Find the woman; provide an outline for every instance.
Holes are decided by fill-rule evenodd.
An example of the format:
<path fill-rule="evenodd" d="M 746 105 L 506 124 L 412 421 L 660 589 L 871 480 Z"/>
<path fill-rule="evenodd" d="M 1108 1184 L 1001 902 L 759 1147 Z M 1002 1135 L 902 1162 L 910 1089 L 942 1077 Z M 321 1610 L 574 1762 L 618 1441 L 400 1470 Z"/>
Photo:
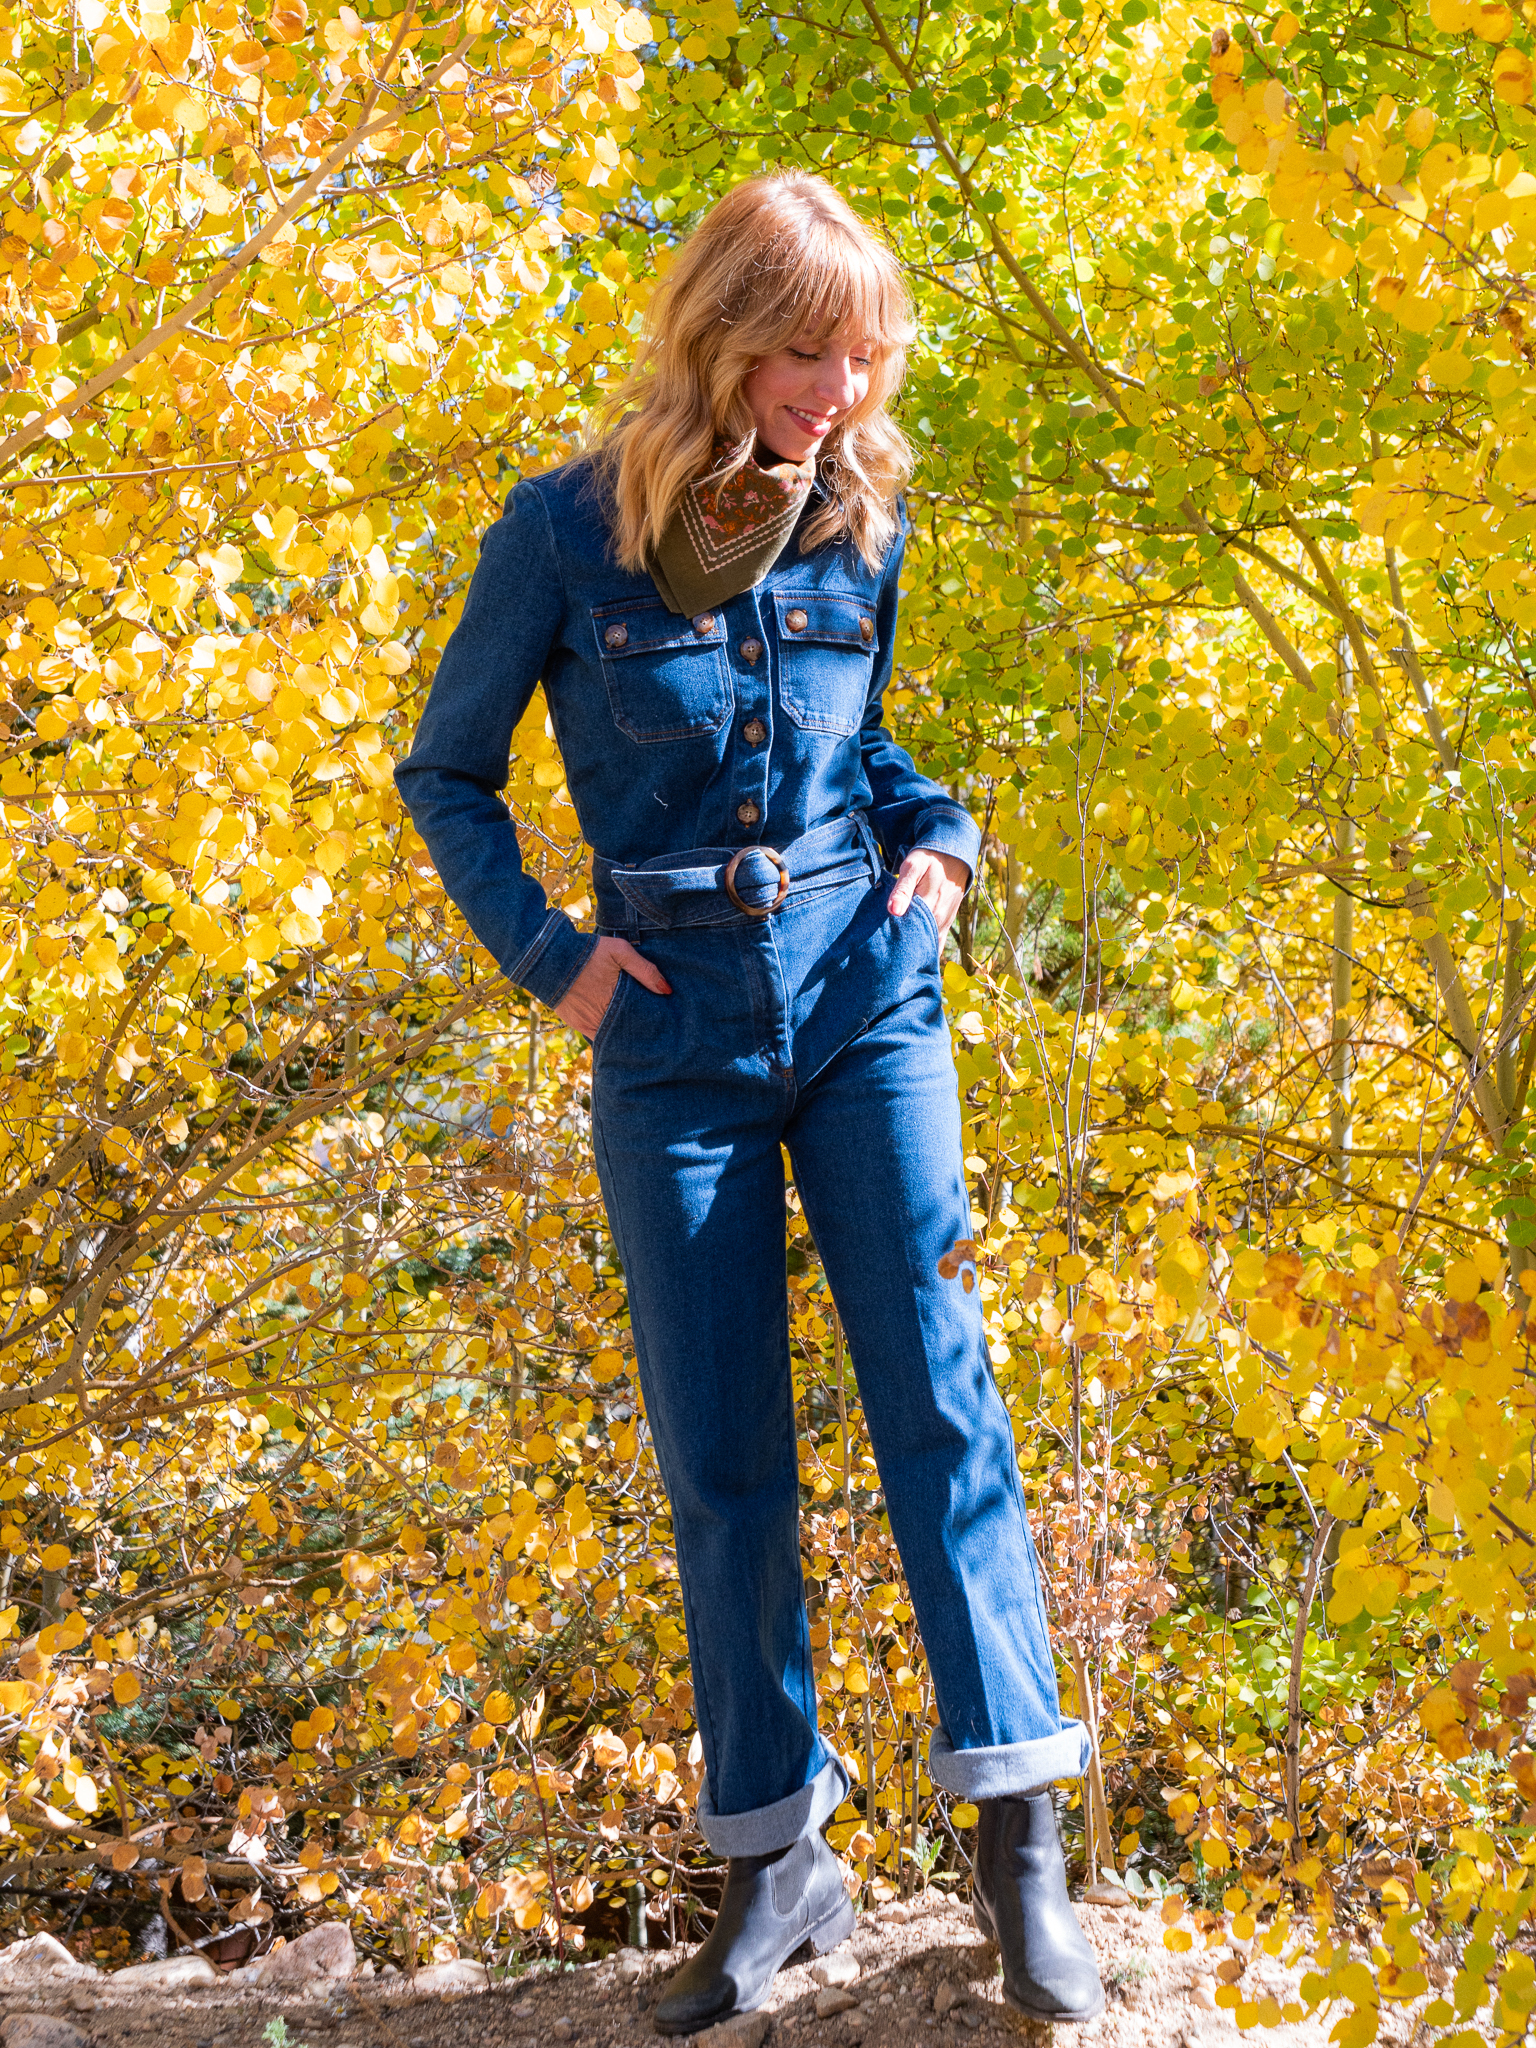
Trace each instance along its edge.
<path fill-rule="evenodd" d="M 793 173 L 746 182 L 715 207 L 677 257 L 654 301 L 647 355 L 623 415 L 592 455 L 516 488 L 491 532 L 398 785 L 449 893 L 506 974 L 593 1041 L 593 1149 L 625 1277 L 646 1412 L 671 1502 L 706 1779 L 698 1821 L 729 1873 L 717 1924 L 654 2010 L 661 2031 L 682 2034 L 762 2003 L 775 1970 L 806 1940 L 824 1951 L 852 1932 L 854 1916 L 822 1829 L 851 1789 L 845 1767 L 820 1737 L 799 1557 L 782 1146 L 843 1321 L 941 1712 L 928 1767 L 936 1783 L 982 1807 L 974 1885 L 977 1924 L 1001 1945 L 1008 1999 L 1034 2017 L 1087 2019 L 1103 2006 L 1094 1960 L 1071 1911 L 1048 1785 L 1084 1768 L 1086 1731 L 1062 1717 L 1008 1419 L 989 1374 L 978 1297 L 938 1277 L 939 1257 L 970 1229 L 954 1069 L 941 1001 L 939 954 L 979 853 L 977 825 L 893 743 L 881 720 L 897 625 L 907 447 L 888 414 L 913 328 L 894 258 L 825 182 Z M 524 872 L 502 789 L 513 731 L 541 679 L 593 865 L 597 935 L 580 933 Z"/>

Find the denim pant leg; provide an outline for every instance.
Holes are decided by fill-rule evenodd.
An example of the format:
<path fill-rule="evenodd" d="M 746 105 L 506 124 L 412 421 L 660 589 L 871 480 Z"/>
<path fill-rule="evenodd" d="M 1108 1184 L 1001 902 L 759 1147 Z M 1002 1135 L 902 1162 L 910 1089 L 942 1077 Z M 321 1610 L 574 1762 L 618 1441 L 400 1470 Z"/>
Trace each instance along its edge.
<path fill-rule="evenodd" d="M 747 1855 L 783 1848 L 830 1817 L 847 1793 L 848 1776 L 817 1734 L 815 1690 L 799 1551 L 798 1475 L 788 1332 L 784 1179 L 780 1134 L 787 1091 L 782 1083 L 731 1062 L 728 999 L 710 1011 L 704 971 L 735 951 L 725 939 L 667 943 L 647 938 L 646 950 L 669 975 L 677 994 L 662 999 L 633 984 L 626 988 L 621 1047 L 600 1043 L 594 1098 L 595 1151 L 611 1226 L 625 1270 L 646 1415 L 671 1506 L 698 1722 L 708 1779 L 698 1812 L 702 1831 L 718 1855 Z M 669 1051 L 692 1041 L 684 1072 L 667 1074 Z M 714 1028 L 723 1058 L 713 1068 L 700 1049 Z"/>
<path fill-rule="evenodd" d="M 1085 1768 L 1089 1741 L 1082 1723 L 1061 1716 L 1037 1561 L 1027 1526 L 1009 1419 L 990 1372 L 979 1295 L 939 1276 L 937 1262 L 956 1240 L 971 1235 L 969 1200 L 963 1175 L 957 1081 L 935 973 L 907 983 L 899 1001 L 843 1047 L 801 1095 L 786 1135 L 799 1192 L 846 1331 L 889 1512 L 933 1678 L 942 1725 L 930 1744 L 930 1775 L 949 1791 L 971 1800 L 1027 1791 Z"/>

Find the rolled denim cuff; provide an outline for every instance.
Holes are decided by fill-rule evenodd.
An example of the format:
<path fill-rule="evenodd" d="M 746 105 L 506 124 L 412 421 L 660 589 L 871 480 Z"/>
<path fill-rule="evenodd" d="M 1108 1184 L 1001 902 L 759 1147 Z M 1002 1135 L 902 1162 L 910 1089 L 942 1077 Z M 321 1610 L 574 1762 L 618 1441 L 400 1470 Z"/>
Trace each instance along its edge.
<path fill-rule="evenodd" d="M 773 1804 L 737 1814 L 719 1815 L 713 1807 L 707 1779 L 700 1795 L 697 1813 L 699 1827 L 708 1845 L 718 1855 L 728 1857 L 761 1855 L 787 1848 L 800 1838 L 820 1829 L 842 1804 L 850 1789 L 850 1779 L 839 1761 L 832 1756 L 808 1785 Z"/>
<path fill-rule="evenodd" d="M 1036 1792 L 1057 1780 L 1081 1777 L 1087 1766 L 1092 1747 L 1086 1724 L 1070 1719 L 1063 1722 L 1058 1733 L 1030 1741 L 956 1751 L 942 1730 L 935 1730 L 930 1741 L 928 1768 L 931 1779 L 952 1795 L 972 1802 Z"/>
<path fill-rule="evenodd" d="M 505 969 L 510 979 L 528 991 L 536 1000 L 551 1008 L 559 1002 L 595 950 L 597 935 L 580 932 L 563 911 L 552 911 L 532 943 L 514 964 Z"/>
<path fill-rule="evenodd" d="M 919 820 L 913 848 L 945 854 L 963 861 L 969 868 L 973 879 L 977 868 L 982 840 L 981 828 L 968 812 L 958 806 L 934 804 L 925 810 Z"/>

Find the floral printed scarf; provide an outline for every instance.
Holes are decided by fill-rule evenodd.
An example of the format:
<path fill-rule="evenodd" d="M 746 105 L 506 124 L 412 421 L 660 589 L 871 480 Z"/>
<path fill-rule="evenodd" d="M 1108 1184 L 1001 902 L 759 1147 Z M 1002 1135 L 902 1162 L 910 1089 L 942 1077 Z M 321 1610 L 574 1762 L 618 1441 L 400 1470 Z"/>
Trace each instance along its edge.
<path fill-rule="evenodd" d="M 815 479 L 815 453 L 798 465 L 782 460 L 762 468 L 751 456 L 752 436 L 737 445 L 717 435 L 710 471 L 690 484 L 664 532 L 649 571 L 669 611 L 685 616 L 705 614 L 758 583 L 778 558 L 793 531 Z M 722 483 L 718 474 L 728 461 L 746 455 L 745 465 Z"/>

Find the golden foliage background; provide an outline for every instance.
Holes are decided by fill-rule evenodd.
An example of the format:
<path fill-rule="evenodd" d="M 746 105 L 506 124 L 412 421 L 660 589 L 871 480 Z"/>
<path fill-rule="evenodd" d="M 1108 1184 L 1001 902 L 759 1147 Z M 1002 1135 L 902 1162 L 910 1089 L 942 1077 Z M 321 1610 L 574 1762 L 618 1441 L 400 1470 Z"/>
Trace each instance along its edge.
<path fill-rule="evenodd" d="M 668 1532 L 587 1143 L 587 1054 L 487 970 L 444 900 L 390 782 L 490 521 L 514 477 L 570 453 L 582 417 L 625 367 L 648 290 L 675 239 L 724 184 L 765 162 L 817 164 L 884 226 L 912 270 L 923 322 L 902 414 L 921 455 L 893 722 L 988 825 L 987 862 L 947 967 L 975 1204 L 952 1284 L 979 1286 L 1042 1543 L 1068 1698 L 1096 1721 L 1103 1774 L 1068 1817 L 1075 1853 L 1161 1899 L 1170 1945 L 1247 1939 L 1310 1963 L 1302 1991 L 1360 2048 L 1395 2002 L 1447 2039 L 1517 2038 L 1536 1999 L 1528 1926 L 1535 1809 L 1529 1134 L 1536 374 L 1525 319 L 1536 217 L 1530 24 L 1498 0 L 1193 17 L 1179 0 L 795 9 L 343 5 L 223 0 L 156 11 L 82 0 L 0 15 L 4 300 L 0 914 L 0 1768 L 13 1930 L 96 1878 L 73 1938 L 118 1961 L 152 1913 L 229 1964 L 314 1913 L 343 1912 L 379 1961 L 475 1953 L 513 1965 L 590 1942 L 682 1939 L 718 1883 L 690 1823 L 699 1763 Z M 794 1200 L 788 1228 L 813 1636 L 827 1727 L 856 1783 L 831 1836 L 865 1896 L 963 1879 L 971 1810 L 947 1807 L 922 1764 L 932 1699 L 836 1319 Z M 579 915 L 586 882 L 561 766 L 536 702 L 507 791 L 551 892 Z M 1218 1994 L 1245 2028 L 1282 2017 L 1236 1970 Z"/>

